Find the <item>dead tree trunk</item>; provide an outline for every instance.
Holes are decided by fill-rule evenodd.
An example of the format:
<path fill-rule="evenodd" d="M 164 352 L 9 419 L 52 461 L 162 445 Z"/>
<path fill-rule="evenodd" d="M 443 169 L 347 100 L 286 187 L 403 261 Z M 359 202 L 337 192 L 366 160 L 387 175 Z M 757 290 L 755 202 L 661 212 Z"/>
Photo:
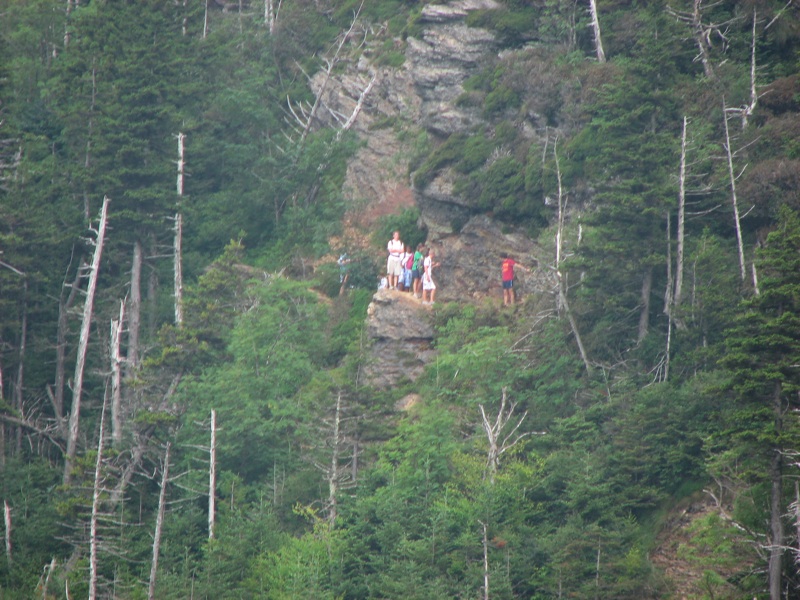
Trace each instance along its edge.
<path fill-rule="evenodd" d="M 782 600 L 784 540 L 784 512 L 782 508 L 783 473 L 783 453 L 777 446 L 773 451 L 769 472 L 771 486 L 770 503 L 770 528 L 768 573 L 770 600 Z M 783 404 L 782 393 L 783 389 L 781 383 L 776 382 L 772 400 L 775 426 L 775 435 L 780 436 L 783 432 Z"/>
<path fill-rule="evenodd" d="M 76 456 L 80 422 L 81 398 L 86 357 L 94 305 L 94 299 L 102 252 L 105 239 L 109 198 L 105 197 L 103 203 L 95 242 L 95 249 L 89 275 L 89 283 L 87 289 L 80 334 L 73 386 L 73 397 L 68 428 L 67 446 L 63 478 L 63 482 L 68 485 L 71 481 L 73 463 Z"/>
<path fill-rule="evenodd" d="M 332 529 L 338 516 L 338 502 L 341 491 L 355 485 L 355 468 L 358 453 L 357 442 L 345 433 L 345 423 L 357 417 L 346 417 L 345 413 L 347 409 L 344 401 L 343 394 L 339 391 L 334 405 L 332 419 L 324 418 L 324 431 L 320 431 L 320 439 L 325 449 L 331 452 L 329 460 L 325 461 L 314 461 L 314 466 L 322 472 L 324 479 L 328 486 L 328 498 L 325 506 L 327 521 Z M 352 451 L 352 461 L 343 460 L 344 452 Z"/>
<path fill-rule="evenodd" d="M 750 90 L 750 102 L 742 108 L 742 127 L 743 131 L 747 127 L 749 118 L 753 113 L 756 107 L 758 98 L 756 83 L 756 35 L 757 11 L 754 7 L 753 14 L 753 20 L 751 46 Z"/>
<path fill-rule="evenodd" d="M 483 566 L 483 577 L 484 581 L 483 592 L 483 600 L 489 600 L 490 596 L 489 589 L 490 577 L 488 547 L 488 528 L 486 523 L 479 521 L 481 525 L 482 529 Z"/>
<path fill-rule="evenodd" d="M 23 279 L 23 287 L 21 313 L 20 338 L 17 371 L 14 393 L 14 406 L 20 415 L 24 415 L 24 370 L 26 357 L 28 312 L 27 305 L 28 281 L 25 276 Z M 15 429 L 15 452 L 20 453 L 22 444 L 22 429 L 18 425 Z"/>
<path fill-rule="evenodd" d="M 282 4 L 282 0 L 278 0 L 276 6 L 275 0 L 264 0 L 264 22 L 268 29 L 268 33 L 272 36 L 278 18 L 280 9 Z"/>
<path fill-rule="evenodd" d="M 171 447 L 168 441 L 166 447 L 161 480 L 156 522 L 153 538 L 152 556 L 148 592 L 148 600 L 155 600 L 155 593 L 157 572 L 165 509 L 166 489 L 169 478 L 170 451 Z"/>
<path fill-rule="evenodd" d="M 211 429 L 209 453 L 210 460 L 209 469 L 208 516 L 208 539 L 214 539 L 215 517 L 216 472 L 216 410 L 211 410 Z"/>
<path fill-rule="evenodd" d="M 131 379 L 138 368 L 139 362 L 141 323 L 141 307 L 142 303 L 141 286 L 143 259 L 143 248 L 141 240 L 137 238 L 134 243 L 132 260 L 130 286 L 127 316 L 127 320 L 126 379 Z"/>
<path fill-rule="evenodd" d="M 649 330 L 649 318 L 651 297 L 653 277 L 653 271 L 652 267 L 646 267 L 643 277 L 640 304 L 641 307 L 637 338 L 637 343 L 643 342 Z"/>
<path fill-rule="evenodd" d="M 105 411 L 106 403 L 104 398 L 101 414 L 97 452 L 94 476 L 90 523 L 90 546 L 89 569 L 90 574 L 89 583 L 89 591 L 88 596 L 89 600 L 95 600 L 97 596 L 98 564 L 98 525 L 100 502 L 102 487 L 102 463 L 103 457 L 105 432 L 104 428 L 105 424 Z"/>
<path fill-rule="evenodd" d="M 183 320 L 183 309 L 182 292 L 183 288 L 182 267 L 182 213 L 176 213 L 175 218 L 174 247 L 174 317 L 176 326 L 181 327 Z"/>
<path fill-rule="evenodd" d="M 714 77 L 714 72 L 711 64 L 710 55 L 710 44 L 709 40 L 710 36 L 702 22 L 702 13 L 701 15 L 702 0 L 694 0 L 691 24 L 694 33 L 695 41 L 699 50 L 699 57 L 703 66 L 705 76 L 709 78 Z"/>
<path fill-rule="evenodd" d="M 11 509 L 7 500 L 4 499 L 4 535 L 5 547 L 7 563 L 10 565 L 12 562 L 12 543 L 11 539 L 12 523 Z"/>
<path fill-rule="evenodd" d="M 563 251 L 563 230 L 567 200 L 563 192 L 559 158 L 557 152 L 557 138 L 554 143 L 553 151 L 556 168 L 556 173 L 558 185 L 558 216 L 559 220 L 556 241 L 556 261 L 557 293 L 557 307 L 559 311 L 563 310 L 567 317 L 587 373 L 591 373 L 592 369 L 578 329 L 576 320 L 571 312 L 567 298 L 567 290 L 566 279 L 560 269 Z"/>
<path fill-rule="evenodd" d="M 679 174 L 679 196 L 676 250 L 675 280 L 674 291 L 672 297 L 672 302 L 673 308 L 677 308 L 680 304 L 682 297 L 684 262 L 685 220 L 685 202 L 686 168 L 687 132 L 688 119 L 685 115 L 683 121 L 681 144 L 681 152 Z"/>
<path fill-rule="evenodd" d="M 69 312 L 73 305 L 79 289 L 81 274 L 81 266 L 76 269 L 75 278 L 71 284 L 66 283 L 66 273 L 60 296 L 56 343 L 56 361 L 55 378 L 52 393 L 49 394 L 54 411 L 58 428 L 62 438 L 67 439 L 67 428 L 64 416 L 64 391 L 66 379 L 66 351 L 67 347 L 68 319 Z M 66 287 L 70 288 L 69 294 L 64 299 L 64 291 Z M 78 261 L 79 266 L 84 262 L 81 257 Z"/>
<path fill-rule="evenodd" d="M 123 361 L 120 348 L 125 316 L 125 302 L 120 302 L 119 319 L 111 321 L 110 334 L 111 387 L 111 403 L 112 445 L 117 448 L 120 446 L 122 439 L 122 414 L 121 368 Z"/>
<path fill-rule="evenodd" d="M 328 520 L 332 528 L 333 527 L 337 517 L 339 482 L 339 460 L 340 430 L 342 414 L 342 395 L 340 391 L 337 395 L 334 418 L 332 449 L 330 468 L 327 474 L 329 489 L 328 507 L 329 505 Z"/>
<path fill-rule="evenodd" d="M 500 459 L 504 453 L 511 449 L 522 439 L 531 433 L 517 433 L 527 415 L 527 411 L 519 418 L 514 426 L 501 438 L 508 424 L 514 416 L 514 411 L 517 403 L 507 401 L 507 390 L 504 386 L 502 390 L 501 404 L 493 424 L 489 422 L 483 405 L 479 404 L 482 420 L 482 425 L 487 437 L 488 446 L 486 466 L 484 472 L 484 480 L 488 477 L 490 484 L 494 485 L 496 475 L 499 469 Z"/>
<path fill-rule="evenodd" d="M 184 194 L 185 156 L 185 134 L 179 133 L 177 137 L 178 141 L 178 150 L 179 158 L 177 164 L 178 168 L 177 185 L 178 206 L 179 210 L 175 216 L 174 251 L 174 299 L 175 321 L 176 326 L 181 327 L 183 320 L 183 305 L 182 294 L 183 288 L 182 265 L 182 214 L 180 211 L 181 200 Z"/>
<path fill-rule="evenodd" d="M 595 46 L 597 60 L 601 63 L 605 63 L 606 59 L 603 48 L 601 37 L 600 26 L 596 0 L 590 0 L 590 4 L 591 26 L 593 31 Z"/>
<path fill-rule="evenodd" d="M 736 234 L 741 280 L 744 282 L 746 278 L 746 270 L 739 210 L 736 192 L 736 178 L 733 168 L 733 152 L 731 148 L 727 114 L 724 98 L 723 99 L 723 116 L 725 136 L 725 146 L 730 184 Z"/>

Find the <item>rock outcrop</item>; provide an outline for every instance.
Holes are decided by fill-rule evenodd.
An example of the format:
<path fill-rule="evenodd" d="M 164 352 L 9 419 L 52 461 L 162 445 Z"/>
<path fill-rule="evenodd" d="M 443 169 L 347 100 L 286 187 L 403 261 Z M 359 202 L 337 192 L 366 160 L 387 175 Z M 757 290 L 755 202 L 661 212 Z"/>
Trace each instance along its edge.
<path fill-rule="evenodd" d="M 367 324 L 367 331 L 371 344 L 371 359 L 367 361 L 365 373 L 367 381 L 376 387 L 383 388 L 394 386 L 397 382 L 407 379 L 413 381 L 420 375 L 426 365 L 435 354 L 431 345 L 434 335 L 430 309 L 422 304 L 409 293 L 383 289 L 376 292 L 368 309 Z"/>
<path fill-rule="evenodd" d="M 498 44 L 489 30 L 466 26 L 469 11 L 499 8 L 495 0 L 456 0 L 446 3 L 425 5 L 418 20 L 422 33 L 405 41 L 395 40 L 396 50 L 405 50 L 405 63 L 399 68 L 374 67 L 370 61 L 370 50 L 324 85 L 322 119 L 333 125 L 352 114 L 369 82 L 373 82 L 353 127 L 364 143 L 349 164 L 342 192 L 350 206 L 348 220 L 353 237 L 368 235 L 378 218 L 416 205 L 421 211 L 421 219 L 428 232 L 427 244 L 436 250 L 440 266 L 434 274 L 438 285 L 437 302 L 501 300 L 500 254 L 505 251 L 535 271 L 531 274 L 520 272 L 519 280 L 521 296 L 552 291 L 555 282 L 548 266 L 555 251 L 537 246 L 529 237 L 509 224 L 500 225 L 486 215 L 474 215 L 469 201 L 455 193 L 454 179 L 445 168 L 423 189 L 413 187 L 410 166 L 421 140 L 428 144 L 437 144 L 454 133 L 472 131 L 482 123 L 480 107 L 457 101 L 464 93 L 464 83 L 480 69 L 498 59 Z M 418 316 L 428 309 L 408 295 L 389 291 L 377 292 L 370 307 L 368 319 L 373 358 L 367 371 L 370 382 L 378 386 L 390 386 L 405 378 L 415 380 L 433 354 L 430 343 L 434 335 L 429 322 Z M 365 247 L 366 239 L 348 239 L 348 233 L 336 243 L 349 247 Z M 320 75 L 315 83 L 318 90 L 323 87 Z"/>

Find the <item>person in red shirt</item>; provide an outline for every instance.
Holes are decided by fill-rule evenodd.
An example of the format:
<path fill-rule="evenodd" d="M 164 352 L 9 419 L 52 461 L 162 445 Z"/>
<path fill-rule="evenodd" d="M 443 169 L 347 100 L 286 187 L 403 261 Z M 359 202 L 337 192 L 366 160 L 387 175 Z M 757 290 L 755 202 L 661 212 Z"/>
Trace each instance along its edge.
<path fill-rule="evenodd" d="M 517 262 L 506 253 L 502 253 L 501 258 L 503 259 L 502 266 L 502 277 L 503 299 L 504 305 L 511 305 L 515 303 L 515 293 L 513 285 L 515 275 L 514 272 L 515 267 L 527 272 L 530 270 Z"/>

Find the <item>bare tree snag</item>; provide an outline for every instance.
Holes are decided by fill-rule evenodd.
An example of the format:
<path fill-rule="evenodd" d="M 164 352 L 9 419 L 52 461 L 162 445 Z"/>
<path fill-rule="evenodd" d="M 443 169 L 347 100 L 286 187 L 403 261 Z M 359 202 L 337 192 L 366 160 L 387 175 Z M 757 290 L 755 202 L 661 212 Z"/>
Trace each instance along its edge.
<path fill-rule="evenodd" d="M 153 537 L 152 556 L 150 573 L 148 591 L 148 600 L 155 600 L 155 594 L 157 571 L 165 510 L 166 490 L 169 479 L 170 452 L 171 446 L 167 441 L 163 465 L 155 529 Z"/>
<path fill-rule="evenodd" d="M 346 435 L 344 426 L 347 421 L 358 418 L 345 416 L 346 406 L 341 389 L 337 394 L 332 417 L 324 419 L 324 430 L 319 434 L 326 451 L 330 449 L 330 457 L 327 462 L 319 461 L 313 461 L 314 466 L 323 473 L 324 479 L 328 486 L 328 497 L 325 505 L 326 517 L 329 525 L 333 529 L 338 515 L 338 503 L 340 492 L 355 485 L 358 453 L 358 441 Z M 344 454 L 351 451 L 352 460 L 343 459 Z"/>
<path fill-rule="evenodd" d="M 329 487 L 329 494 L 328 503 L 329 507 L 328 520 L 333 528 L 337 516 L 339 461 L 339 448 L 340 430 L 342 414 L 342 396 L 341 391 L 338 392 L 335 408 L 331 460 L 330 468 L 327 476 Z"/>
<path fill-rule="evenodd" d="M 208 539 L 214 539 L 215 517 L 216 474 L 216 410 L 211 410 L 211 428 L 209 454 L 210 459 L 209 464 L 209 480 L 208 503 Z"/>
<path fill-rule="evenodd" d="M 4 539 L 7 563 L 10 565 L 12 562 L 12 543 L 11 539 L 12 523 L 11 509 L 6 499 L 4 499 Z"/>
<path fill-rule="evenodd" d="M 176 326 L 181 327 L 183 320 L 183 301 L 182 296 L 183 288 L 182 265 L 182 215 L 180 211 L 180 203 L 184 193 L 185 159 L 185 134 L 179 132 L 178 137 L 178 150 L 179 158 L 178 163 L 177 190 L 179 209 L 175 216 L 174 251 L 174 298 L 175 322 Z"/>
<path fill-rule="evenodd" d="M 139 357 L 141 322 L 141 309 L 142 303 L 141 286 L 143 259 L 143 248 L 141 240 L 137 238 L 133 247 L 130 287 L 127 305 L 127 318 L 128 326 L 127 331 L 126 368 L 126 379 L 132 378 L 139 365 Z"/>
<path fill-rule="evenodd" d="M 340 61 L 340 55 L 345 44 L 352 33 L 357 23 L 360 12 L 363 6 L 363 0 L 362 1 L 355 13 L 349 28 L 345 33 L 341 35 L 338 43 L 331 58 L 323 58 L 326 67 L 321 85 L 315 95 L 315 101 L 307 113 L 301 110 L 302 114 L 300 116 L 287 99 L 289 110 L 301 129 L 298 142 L 298 147 L 302 146 L 316 120 L 318 112 L 322 103 L 323 96 L 332 75 L 333 70 Z"/>
<path fill-rule="evenodd" d="M 671 247 L 672 247 L 671 232 L 671 226 L 670 222 L 671 216 L 667 213 L 666 222 L 666 247 L 667 259 L 666 263 L 667 271 L 667 283 L 665 293 L 664 313 L 668 316 L 668 325 L 665 354 L 663 363 L 664 369 L 664 381 L 668 380 L 671 348 L 671 340 L 673 325 L 673 310 L 674 306 L 673 291 L 672 256 Z"/>
<path fill-rule="evenodd" d="M 182 267 L 182 249 L 182 213 L 175 213 L 174 248 L 174 315 L 175 325 L 179 327 L 183 324 L 183 307 L 182 292 L 183 288 Z"/>
<path fill-rule="evenodd" d="M 682 128 L 681 145 L 681 152 L 679 174 L 678 218 L 677 229 L 676 258 L 674 291 L 672 295 L 672 305 L 675 309 L 680 305 L 682 297 L 685 244 L 685 225 L 686 171 L 687 132 L 688 118 L 684 116 Z"/>
<path fill-rule="evenodd" d="M 590 4 L 591 26 L 593 31 L 595 46 L 597 60 L 601 63 L 605 63 L 606 59 L 602 44 L 599 19 L 597 7 L 597 0 L 590 0 Z"/>
<path fill-rule="evenodd" d="M 282 4 L 282 0 L 278 0 L 276 6 L 275 0 L 264 0 L 264 23 L 268 29 L 268 33 L 272 36 L 278 18 L 280 9 Z"/>
<path fill-rule="evenodd" d="M 698 48 L 698 55 L 694 58 L 695 62 L 700 61 L 703 67 L 704 74 L 708 79 L 715 78 L 715 74 L 711 59 L 712 37 L 718 37 L 724 49 L 729 42 L 725 34 L 725 28 L 731 21 L 719 23 L 705 23 L 703 19 L 703 0 L 693 0 L 692 11 L 679 11 L 668 6 L 666 10 L 680 21 L 687 24 L 691 29 L 694 40 Z M 719 4 L 715 2 L 712 6 Z"/>
<path fill-rule="evenodd" d="M 726 152 L 727 162 L 731 191 L 731 197 L 733 209 L 740 269 L 740 277 L 743 282 L 746 278 L 746 270 L 742 235 L 739 210 L 736 193 L 736 178 L 733 168 L 733 153 L 731 148 L 728 124 L 727 111 L 723 97 L 723 116 L 725 136 L 725 142 L 724 147 Z"/>
<path fill-rule="evenodd" d="M 120 302 L 119 316 L 118 320 L 111 319 L 110 334 L 111 387 L 111 401 L 112 443 L 114 447 L 118 448 L 122 440 L 122 409 L 121 370 L 123 360 L 120 349 L 121 343 L 121 339 L 125 318 L 125 302 Z"/>
<path fill-rule="evenodd" d="M 487 437 L 488 446 L 486 466 L 484 472 L 484 480 L 488 477 L 490 484 L 494 485 L 496 475 L 498 471 L 502 455 L 514 447 L 521 440 L 532 433 L 517 433 L 527 415 L 526 410 L 501 440 L 504 431 L 514 415 L 516 403 L 507 401 L 507 388 L 503 387 L 500 407 L 493 423 L 489 421 L 483 405 L 479 404 L 482 420 L 482 425 Z"/>
<path fill-rule="evenodd" d="M 206 39 L 208 32 L 208 26 L 209 4 L 209 0 L 205 0 L 205 8 L 204 13 L 203 28 L 202 39 Z"/>
<path fill-rule="evenodd" d="M 73 463 L 76 455 L 80 423 L 81 398 L 85 364 L 94 305 L 94 299 L 102 252 L 105 239 L 109 198 L 105 196 L 103 203 L 98 227 L 96 231 L 95 248 L 89 274 L 89 279 L 84 306 L 73 385 L 73 397 L 69 420 L 63 482 L 68 485 L 71 481 Z"/>
<path fill-rule="evenodd" d="M 777 447 L 772 449 L 772 456 L 769 469 L 770 485 L 770 524 L 768 572 L 770 600 L 780 600 L 784 597 L 782 593 L 783 573 L 784 537 L 784 513 L 782 506 L 784 475 L 784 465 L 783 452 Z M 775 433 L 780 437 L 783 433 L 783 416 L 784 412 L 783 399 L 783 387 L 781 382 L 775 382 L 774 391 L 772 399 L 775 428 Z"/>
<path fill-rule="evenodd" d="M 567 317 L 588 375 L 593 371 L 575 320 L 571 312 L 567 298 L 567 288 L 566 279 L 560 268 L 563 251 L 563 231 L 567 198 L 563 191 L 559 160 L 557 150 L 557 138 L 555 139 L 553 151 L 558 185 L 558 202 L 559 212 L 558 217 L 559 221 L 556 240 L 556 265 L 555 269 L 557 280 L 557 307 L 560 313 L 563 310 Z"/>
<path fill-rule="evenodd" d="M 486 523 L 479 521 L 481 525 L 482 529 L 483 566 L 483 576 L 484 580 L 483 593 L 483 600 L 489 600 L 490 596 L 489 591 L 490 575 L 489 568 L 488 545 L 488 528 Z"/>
<path fill-rule="evenodd" d="M 67 428 L 64 416 L 64 391 L 66 379 L 66 358 L 68 323 L 68 316 L 78 294 L 82 271 L 80 266 L 76 270 L 75 276 L 71 284 L 67 284 L 66 275 L 62 286 L 59 301 L 59 308 L 56 339 L 56 366 L 53 390 L 49 394 L 53 406 L 57 424 L 62 438 L 67 440 Z M 83 259 L 79 257 L 78 264 L 82 265 Z M 65 299 L 65 292 L 66 288 L 70 290 Z"/>
<path fill-rule="evenodd" d="M 753 113 L 757 105 L 758 96 L 756 86 L 756 37 L 757 11 L 754 6 L 753 13 L 753 20 L 751 46 L 750 90 L 750 102 L 742 110 L 742 129 L 746 128 L 749 118 Z"/>
<path fill-rule="evenodd" d="M 711 64 L 710 55 L 710 31 L 703 25 L 701 12 L 702 4 L 702 0 L 694 0 L 693 5 L 693 11 L 691 15 L 691 23 L 694 34 L 695 40 L 699 50 L 699 55 L 695 59 L 699 58 L 703 67 L 705 76 L 709 78 L 714 77 L 714 72 Z"/>
<path fill-rule="evenodd" d="M 28 309 L 27 305 L 28 285 L 27 277 L 23 277 L 23 287 L 21 313 L 20 338 L 18 353 L 18 360 L 16 380 L 14 390 L 14 406 L 20 415 L 24 415 L 24 369 L 26 357 Z M 21 451 L 22 432 L 20 427 L 17 427 L 15 433 L 15 450 L 17 453 Z"/>
<path fill-rule="evenodd" d="M 751 263 L 751 270 L 753 287 L 754 293 L 756 296 L 760 295 L 760 291 L 759 287 L 757 269 L 755 261 Z"/>
<path fill-rule="evenodd" d="M 649 317 L 653 277 L 653 267 L 647 266 L 644 271 L 641 291 L 640 306 L 640 315 L 638 328 L 637 343 L 642 343 L 649 331 Z"/>
<path fill-rule="evenodd" d="M 95 467 L 90 522 L 90 546 L 89 569 L 90 574 L 89 581 L 89 591 L 88 596 L 89 600 L 95 600 L 97 596 L 98 564 L 98 523 L 100 503 L 100 499 L 102 488 L 102 461 L 103 457 L 105 432 L 104 428 L 105 424 L 105 414 L 106 402 L 104 398 L 102 407 L 98 440 L 97 455 L 95 463 Z"/>

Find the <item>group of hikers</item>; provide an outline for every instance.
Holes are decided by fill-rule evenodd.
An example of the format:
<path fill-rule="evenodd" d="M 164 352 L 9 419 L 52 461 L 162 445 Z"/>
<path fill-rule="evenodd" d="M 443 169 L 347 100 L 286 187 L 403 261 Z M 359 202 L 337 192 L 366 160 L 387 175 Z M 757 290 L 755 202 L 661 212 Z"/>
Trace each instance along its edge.
<path fill-rule="evenodd" d="M 435 300 L 436 286 L 433 276 L 433 269 L 441 265 L 435 259 L 435 251 L 431 248 L 426 248 L 424 244 L 419 244 L 416 250 L 412 253 L 410 247 L 401 241 L 399 231 L 394 231 L 392 238 L 387 245 L 387 276 L 381 280 L 381 287 L 403 291 L 411 291 L 416 298 L 421 298 L 423 304 L 434 304 Z M 529 273 L 528 268 L 517 262 L 508 253 L 501 253 L 502 262 L 501 273 L 504 306 L 515 304 L 516 298 L 514 287 L 515 267 Z"/>
<path fill-rule="evenodd" d="M 387 249 L 388 255 L 385 281 L 382 277 L 381 287 L 413 293 L 415 298 L 420 298 L 423 304 L 435 304 L 436 285 L 433 278 L 433 269 L 441 265 L 435 259 L 435 251 L 431 248 L 427 248 L 421 242 L 413 253 L 410 246 L 401 242 L 399 231 L 394 231 L 392 239 L 388 241 Z"/>
<path fill-rule="evenodd" d="M 413 252 L 409 245 L 402 242 L 399 231 L 394 231 L 387 245 L 387 254 L 386 275 L 380 277 L 379 289 L 389 289 L 413 293 L 414 297 L 422 300 L 422 304 L 434 305 L 437 287 L 433 275 L 434 269 L 441 265 L 436 260 L 435 250 L 420 243 Z M 501 275 L 504 305 L 513 305 L 516 301 L 514 286 L 515 268 L 530 272 L 528 268 L 517 262 L 508 253 L 501 253 L 502 262 Z M 344 293 L 348 280 L 348 266 L 351 261 L 345 252 L 338 260 L 340 271 L 340 294 Z"/>

